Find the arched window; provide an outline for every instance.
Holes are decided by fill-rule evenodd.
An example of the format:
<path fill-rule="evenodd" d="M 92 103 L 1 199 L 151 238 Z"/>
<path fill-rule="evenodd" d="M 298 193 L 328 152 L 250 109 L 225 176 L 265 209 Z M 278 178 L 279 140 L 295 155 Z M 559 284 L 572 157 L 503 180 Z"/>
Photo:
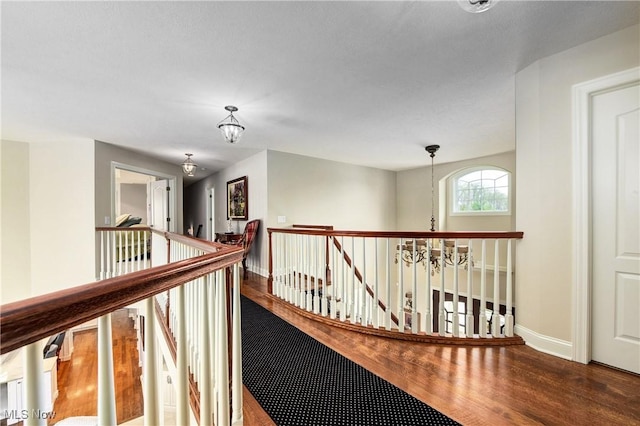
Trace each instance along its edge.
<path fill-rule="evenodd" d="M 465 169 L 452 176 L 451 198 L 452 204 L 451 214 L 510 214 L 511 183 L 510 174 L 507 170 L 494 167 L 485 166 L 471 169 Z"/>

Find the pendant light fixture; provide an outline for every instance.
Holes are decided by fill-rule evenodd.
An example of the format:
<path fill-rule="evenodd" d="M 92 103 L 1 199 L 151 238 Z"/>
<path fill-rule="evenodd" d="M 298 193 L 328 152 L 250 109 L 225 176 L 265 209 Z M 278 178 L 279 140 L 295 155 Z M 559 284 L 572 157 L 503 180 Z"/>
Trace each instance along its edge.
<path fill-rule="evenodd" d="M 462 9 L 468 12 L 473 13 L 479 13 L 484 12 L 488 10 L 494 6 L 499 0 L 458 0 L 458 3 Z"/>
<path fill-rule="evenodd" d="M 193 154 L 189 153 L 186 153 L 187 158 L 185 160 L 182 164 L 182 168 L 185 175 L 191 177 L 195 176 L 195 172 L 197 167 L 197 163 L 196 165 L 191 158 Z"/>
<path fill-rule="evenodd" d="M 226 106 L 225 109 L 231 113 L 227 117 L 218 124 L 218 127 L 227 142 L 233 144 L 237 142 L 245 129 L 232 114 L 238 110 L 238 108 L 234 106 Z"/>

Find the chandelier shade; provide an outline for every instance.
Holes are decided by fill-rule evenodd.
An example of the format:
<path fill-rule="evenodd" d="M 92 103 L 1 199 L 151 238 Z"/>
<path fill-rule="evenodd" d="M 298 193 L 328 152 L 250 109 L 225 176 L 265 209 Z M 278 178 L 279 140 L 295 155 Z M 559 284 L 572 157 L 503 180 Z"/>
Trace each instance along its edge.
<path fill-rule="evenodd" d="M 484 12 L 488 10 L 494 6 L 499 0 L 458 0 L 458 3 L 462 9 L 470 13 L 479 13 Z"/>
<path fill-rule="evenodd" d="M 245 129 L 232 114 L 238 110 L 238 108 L 234 106 L 226 106 L 225 109 L 231 113 L 227 117 L 218 124 L 218 127 L 227 142 L 232 144 L 237 143 Z"/>
<path fill-rule="evenodd" d="M 194 154 L 186 153 L 187 158 L 186 158 L 182 164 L 182 168 L 184 173 L 185 174 L 190 177 L 196 176 L 195 175 L 195 171 L 197 167 L 197 163 L 196 165 L 190 157 Z"/>

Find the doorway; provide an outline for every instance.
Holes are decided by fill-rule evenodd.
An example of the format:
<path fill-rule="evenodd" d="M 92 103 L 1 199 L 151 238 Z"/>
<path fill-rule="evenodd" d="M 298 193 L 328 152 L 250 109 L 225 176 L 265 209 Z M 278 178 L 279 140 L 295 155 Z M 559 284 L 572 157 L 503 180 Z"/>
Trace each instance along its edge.
<path fill-rule="evenodd" d="M 111 209 L 112 223 L 115 223 L 115 218 L 122 214 L 127 213 L 142 218 L 141 223 L 172 232 L 176 232 L 176 198 L 175 194 L 176 182 L 176 177 L 159 172 L 112 161 L 111 166 L 111 176 L 112 204 Z M 162 188 L 161 197 L 159 197 L 157 188 Z M 162 223 L 152 223 L 157 220 Z"/>

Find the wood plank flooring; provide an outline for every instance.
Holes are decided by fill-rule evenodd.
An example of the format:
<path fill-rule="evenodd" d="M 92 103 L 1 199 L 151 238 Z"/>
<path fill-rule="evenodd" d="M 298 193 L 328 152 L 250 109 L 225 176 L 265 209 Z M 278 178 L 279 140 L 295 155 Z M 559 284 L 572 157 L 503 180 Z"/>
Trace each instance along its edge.
<path fill-rule="evenodd" d="M 594 364 L 584 365 L 544 354 L 526 346 L 512 346 L 501 348 L 432 345 L 387 339 L 335 328 L 298 316 L 283 304 L 266 295 L 266 279 L 249 273 L 249 279 L 243 283 L 242 293 L 329 347 L 464 425 L 640 425 L 640 376 Z M 262 424 L 245 422 L 250 426 Z"/>
<path fill-rule="evenodd" d="M 58 373 L 58 381 L 59 395 L 54 405 L 56 416 L 52 424 L 68 417 L 83 416 L 97 416 L 97 376 L 98 372 L 97 345 L 97 328 L 74 333 L 74 350 L 71 360 L 60 362 Z M 116 415 L 118 424 L 143 415 L 143 402 L 136 331 L 133 326 L 133 320 L 128 316 L 127 309 L 112 312 L 112 326 L 116 403 Z"/>
<path fill-rule="evenodd" d="M 242 293 L 331 348 L 461 423 L 469 425 L 640 425 L 640 377 L 596 364 L 583 365 L 541 353 L 526 346 L 512 346 L 503 348 L 442 346 L 387 339 L 334 328 L 297 315 L 284 305 L 266 294 L 266 279 L 251 273 L 243 284 Z M 61 393 L 56 402 L 57 420 L 66 412 L 76 415 L 95 415 L 96 399 L 95 381 L 97 364 L 95 356 L 96 341 L 95 337 L 87 336 L 87 343 L 77 340 L 86 336 L 77 334 L 73 365 L 61 365 L 59 376 Z M 129 416 L 142 415 L 142 398 L 134 383 L 123 385 L 128 378 L 140 385 L 136 351 L 135 332 L 129 322 L 134 337 L 121 338 L 114 314 L 114 355 L 114 364 L 123 363 L 116 367 L 116 386 L 119 423 Z M 245 388 L 244 393 L 244 425 L 249 426 L 262 426 L 274 424 Z"/>

